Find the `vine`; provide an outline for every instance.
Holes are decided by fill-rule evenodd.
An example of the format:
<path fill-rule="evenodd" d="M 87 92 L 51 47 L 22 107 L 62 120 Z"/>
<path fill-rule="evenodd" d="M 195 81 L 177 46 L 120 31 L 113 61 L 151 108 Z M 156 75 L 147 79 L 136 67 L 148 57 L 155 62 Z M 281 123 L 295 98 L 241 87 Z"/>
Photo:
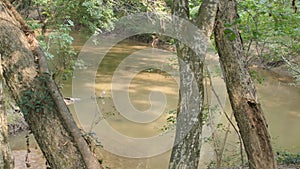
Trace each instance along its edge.
<path fill-rule="evenodd" d="M 22 111 L 24 115 L 28 115 L 30 112 L 34 112 L 38 113 L 42 112 L 46 109 L 48 110 L 46 111 L 51 111 L 53 109 L 54 105 L 50 94 L 48 90 L 47 83 L 49 83 L 49 79 L 42 74 L 35 78 L 35 83 L 40 84 L 38 88 L 29 88 L 23 92 L 23 94 L 21 100 L 20 106 L 23 107 Z"/>

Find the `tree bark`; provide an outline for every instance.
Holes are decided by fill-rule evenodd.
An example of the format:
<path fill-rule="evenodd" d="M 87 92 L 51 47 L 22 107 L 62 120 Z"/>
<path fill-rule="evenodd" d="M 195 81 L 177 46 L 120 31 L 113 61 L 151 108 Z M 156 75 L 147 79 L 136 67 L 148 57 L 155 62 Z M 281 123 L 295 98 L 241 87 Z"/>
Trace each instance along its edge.
<path fill-rule="evenodd" d="M 48 162 L 53 169 L 78 168 L 98 169 L 100 166 L 98 162 L 90 151 L 89 148 L 80 131 L 76 125 L 56 85 L 50 76 L 44 54 L 38 44 L 32 32 L 24 22 L 22 18 L 11 5 L 7 0 L 1 0 L 0 5 L 0 53 L 2 57 L 3 75 L 11 94 L 16 101 L 24 115 L 27 122 Z"/>
<path fill-rule="evenodd" d="M 8 141 L 8 128 L 6 118 L 5 99 L 3 91 L 3 86 L 2 81 L 3 83 L 2 71 L 0 71 L 0 167 L 2 169 L 14 169 L 14 161 L 10 147 Z M 0 55 L 0 65 L 1 63 L 1 53 Z M 0 70 L 1 70 L 1 64 L 0 66 Z"/>
<path fill-rule="evenodd" d="M 179 106 L 177 111 L 176 132 L 175 142 L 173 147 L 169 165 L 169 169 L 185 169 L 198 168 L 198 165 L 200 157 L 200 152 L 202 141 L 203 104 L 204 100 L 203 73 L 203 66 L 206 50 L 206 44 L 194 44 L 199 48 L 205 46 L 203 51 L 200 53 L 196 53 L 183 42 L 177 41 L 176 46 L 179 65 L 180 77 Z M 196 23 L 199 28 L 203 33 L 204 37 L 194 37 L 195 39 L 200 38 L 209 39 L 213 30 L 213 25 L 214 25 L 217 3 L 212 0 L 204 0 L 201 5 Z M 189 13 L 188 0 L 174 0 L 173 14 L 178 16 L 189 21 Z M 182 32 L 181 28 L 185 27 L 179 23 L 174 23 L 179 25 L 175 29 L 176 34 Z"/>
<path fill-rule="evenodd" d="M 246 62 L 246 58 L 243 49 L 242 40 L 238 31 L 238 23 L 235 21 L 238 19 L 236 1 L 232 0 L 222 0 L 219 5 L 217 14 L 215 32 L 215 40 L 227 88 L 231 104 L 241 135 L 248 158 L 249 167 L 252 169 L 272 169 L 276 168 L 276 165 L 270 141 L 270 137 L 267 128 L 267 124 L 260 104 L 256 95 L 256 90 L 250 75 Z"/>

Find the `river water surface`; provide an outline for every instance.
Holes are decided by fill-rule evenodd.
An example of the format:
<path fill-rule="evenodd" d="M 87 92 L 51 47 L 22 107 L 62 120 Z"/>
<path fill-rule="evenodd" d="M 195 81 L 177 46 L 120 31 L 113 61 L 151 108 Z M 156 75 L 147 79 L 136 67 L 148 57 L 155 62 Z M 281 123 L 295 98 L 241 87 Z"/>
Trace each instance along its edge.
<path fill-rule="evenodd" d="M 114 72 L 123 60 L 129 55 L 142 50 L 152 50 L 149 45 L 129 40 L 126 40 L 112 48 L 102 61 L 97 72 L 95 82 L 95 98 L 93 98 L 102 114 L 102 117 L 92 111 L 90 105 L 86 103 L 85 98 L 81 98 L 80 105 L 75 110 L 74 105 L 70 105 L 70 109 L 82 128 L 88 131 L 99 133 L 102 128 L 98 126 L 104 120 L 116 132 L 131 138 L 148 138 L 163 135 L 162 129 L 166 124 L 167 119 L 170 115 L 168 112 L 176 109 L 178 98 L 178 75 L 158 71 L 155 69 L 162 69 L 162 65 L 172 65 L 174 60 L 171 52 L 166 53 L 170 59 L 165 60 L 155 66 L 152 65 L 153 69 L 148 69 L 136 74 L 130 82 L 129 87 L 125 89 L 129 92 L 129 97 L 132 104 L 138 111 L 143 111 L 147 110 L 152 106 L 149 102 L 149 95 L 154 91 L 165 93 L 165 98 L 167 102 L 163 112 L 152 121 L 148 123 L 136 123 L 122 116 L 114 104 L 112 93 L 112 80 Z M 287 150 L 293 152 L 300 152 L 300 137 L 299 133 L 300 123 L 300 90 L 299 86 L 290 85 L 291 79 L 280 76 L 270 71 L 264 70 L 256 70 L 265 79 L 262 84 L 256 83 L 257 92 L 267 119 L 272 140 L 275 150 Z M 167 148 L 162 151 L 156 151 L 157 145 L 146 145 L 149 147 L 140 147 L 132 150 L 126 139 L 122 140 L 114 139 L 102 142 L 103 147 L 112 145 L 109 150 L 118 149 L 119 153 L 127 154 L 127 158 L 104 151 L 103 153 L 104 163 L 113 169 L 166 169 L 168 165 L 170 153 Z M 205 142 L 202 151 L 201 164 L 206 164 L 214 159 L 214 153 L 209 143 Z M 24 149 L 24 135 L 10 137 L 10 141 L 13 149 L 17 150 Z M 64 82 L 63 94 L 67 97 L 72 97 L 72 79 Z M 148 158 L 129 158 L 138 151 L 144 151 L 144 149 L 153 150 L 146 153 L 150 154 Z M 236 144 L 235 136 L 231 136 L 227 142 L 229 149 L 238 149 L 238 144 Z M 75 48 L 80 50 L 84 43 L 84 38 L 78 36 L 75 40 Z M 170 140 L 160 144 L 166 147 L 174 138 L 174 130 L 167 135 Z M 144 57 L 138 54 L 139 59 L 144 58 L 148 59 L 146 55 L 151 56 L 151 52 L 144 52 Z M 128 65 L 128 73 L 135 64 L 141 64 L 135 62 Z M 106 137 L 111 137 L 114 135 L 109 132 L 104 132 Z M 224 85 L 222 81 L 217 82 L 216 87 Z M 226 110 L 230 111 L 230 107 L 227 100 Z M 157 152 L 162 152 L 151 158 L 151 153 L 154 154 Z M 89 48 L 88 52 L 93 53 L 94 48 Z M 220 122 L 227 123 L 223 116 Z M 143 60 L 141 62 L 147 62 L 150 60 Z M 96 53 L 100 49 L 95 49 Z M 235 135 L 232 130 L 231 135 Z M 176 65 L 172 67 L 176 69 Z M 88 86 L 93 84 L 86 84 Z"/>

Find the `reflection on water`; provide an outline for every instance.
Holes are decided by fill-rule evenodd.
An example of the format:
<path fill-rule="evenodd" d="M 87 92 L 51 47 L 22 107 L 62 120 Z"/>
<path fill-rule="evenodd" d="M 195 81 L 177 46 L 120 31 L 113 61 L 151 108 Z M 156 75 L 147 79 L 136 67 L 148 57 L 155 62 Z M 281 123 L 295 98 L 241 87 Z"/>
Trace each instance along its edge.
<path fill-rule="evenodd" d="M 162 134 L 161 128 L 166 124 L 166 120 L 169 115 L 169 111 L 176 109 L 178 97 L 178 87 L 175 79 L 166 74 L 154 72 L 148 72 L 144 71 L 137 74 L 132 80 L 128 88 L 130 100 L 135 108 L 141 111 L 145 111 L 151 106 L 149 103 L 149 95 L 153 89 L 165 93 L 168 102 L 163 113 L 157 119 L 150 123 L 143 124 L 133 122 L 125 118 L 117 111 L 112 98 L 111 87 L 112 76 L 115 70 L 124 58 L 136 51 L 147 48 L 145 44 L 129 41 L 125 41 L 111 49 L 101 63 L 97 72 L 95 84 L 96 99 L 99 108 L 103 114 L 103 117 L 99 117 L 92 115 L 82 114 L 84 115 L 75 114 L 81 123 L 88 126 L 81 126 L 87 130 L 91 129 L 91 121 L 85 121 L 85 119 L 93 118 L 104 118 L 114 130 L 129 137 L 140 138 L 146 138 Z M 300 88 L 288 85 L 282 77 L 278 77 L 270 72 L 265 70 L 258 70 L 265 79 L 264 84 L 257 84 L 258 95 L 262 104 L 268 122 L 271 135 L 276 148 L 281 148 L 296 152 L 300 152 L 300 136 L 297 131 L 300 127 Z M 163 169 L 167 168 L 170 155 L 170 151 L 154 157 L 143 159 L 133 159 L 122 157 L 105 152 L 103 153 L 104 159 L 104 163 L 114 169 L 129 169 L 136 168 Z M 64 82 L 63 94 L 66 96 L 72 96 L 71 84 L 71 80 Z M 105 98 L 99 98 L 102 92 L 105 91 Z M 13 148 L 17 148 L 19 143 L 13 143 Z M 96 123 L 92 127 L 93 131 L 97 130 Z M 76 46 L 80 48 L 81 42 L 78 40 Z M 71 110 L 74 114 L 74 108 L 72 105 Z M 91 107 L 82 107 L 87 110 Z M 18 138 L 14 137 L 13 141 Z M 208 151 L 206 154 L 210 154 Z"/>

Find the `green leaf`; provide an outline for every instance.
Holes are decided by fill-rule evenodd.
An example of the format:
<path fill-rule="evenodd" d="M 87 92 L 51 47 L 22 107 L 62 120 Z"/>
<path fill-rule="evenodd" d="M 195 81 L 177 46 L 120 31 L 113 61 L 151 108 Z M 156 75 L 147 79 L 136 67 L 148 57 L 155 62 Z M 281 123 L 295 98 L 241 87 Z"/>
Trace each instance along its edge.
<path fill-rule="evenodd" d="M 233 25 L 230 23 L 225 23 L 224 26 L 227 27 L 231 27 Z"/>
<path fill-rule="evenodd" d="M 230 37 L 229 35 L 229 40 L 232 41 L 234 41 L 236 38 L 236 34 L 235 33 L 231 33 Z"/>
<path fill-rule="evenodd" d="M 225 35 L 227 35 L 235 32 L 230 28 L 226 28 L 224 31 Z"/>

